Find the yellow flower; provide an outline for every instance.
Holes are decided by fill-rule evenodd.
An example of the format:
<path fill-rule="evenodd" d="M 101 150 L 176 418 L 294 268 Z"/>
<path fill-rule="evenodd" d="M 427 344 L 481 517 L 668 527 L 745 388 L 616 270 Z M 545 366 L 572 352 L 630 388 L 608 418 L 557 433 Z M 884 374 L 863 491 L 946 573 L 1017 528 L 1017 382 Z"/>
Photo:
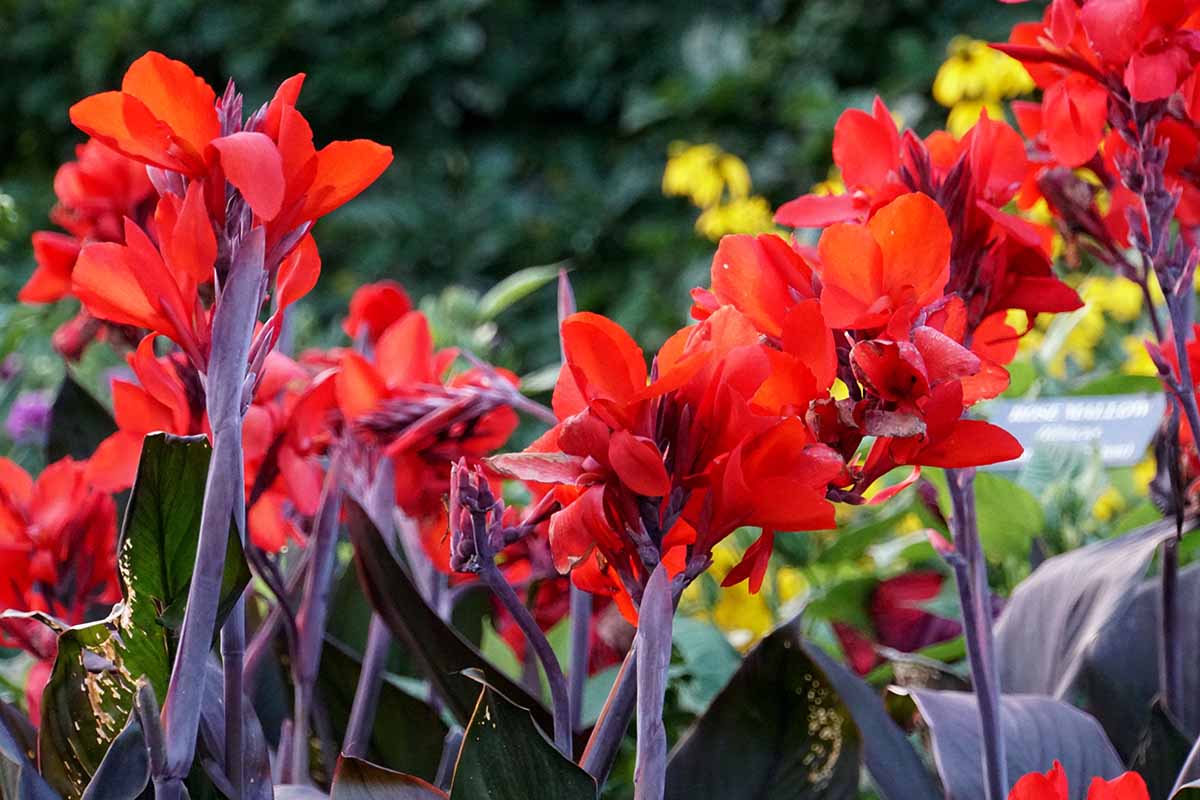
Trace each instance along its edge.
<path fill-rule="evenodd" d="M 733 200 L 705 209 L 695 223 L 696 230 L 707 238 L 715 241 L 728 234 L 755 234 L 769 232 L 775 230 L 772 211 L 767 199 L 758 195 Z"/>
<path fill-rule="evenodd" d="M 696 222 L 696 231 L 714 241 L 728 234 L 757 234 L 776 230 L 771 207 L 766 198 L 751 194 L 752 184 L 750 172 L 744 161 L 713 144 L 692 145 L 686 142 L 675 142 L 670 146 L 668 161 L 663 174 L 662 187 L 665 195 L 686 197 L 703 212 Z"/>
<path fill-rule="evenodd" d="M 1115 487 L 1110 487 L 1102 493 L 1093 506 L 1093 514 L 1097 519 L 1108 521 L 1114 518 L 1127 507 L 1126 500 Z"/>
<path fill-rule="evenodd" d="M 1137 375 L 1154 377 L 1158 375 L 1158 371 L 1145 347 L 1144 336 L 1132 334 L 1123 338 L 1122 345 L 1127 357 L 1121 368 L 1122 373 L 1130 375 Z"/>
<path fill-rule="evenodd" d="M 719 202 L 724 191 L 726 182 L 720 164 L 724 152 L 714 144 L 692 145 L 686 142 L 673 142 L 669 149 L 669 156 L 662 180 L 662 188 L 664 195 L 688 197 L 696 207 L 707 208 Z"/>
<path fill-rule="evenodd" d="M 947 46 L 947 60 L 939 67 L 931 92 L 938 103 L 951 110 L 947 125 L 948 130 L 955 136 L 962 136 L 977 120 L 985 107 L 992 119 L 1002 119 L 1004 113 L 999 101 L 1030 93 L 1034 88 L 1034 83 L 1025 68 L 1014 59 L 993 49 L 984 41 L 957 35 Z"/>
<path fill-rule="evenodd" d="M 1157 464 L 1153 455 L 1148 455 L 1134 467 L 1132 476 L 1135 489 L 1139 496 L 1146 496 L 1149 492 L 1149 485 L 1155 476 L 1157 469 Z"/>
<path fill-rule="evenodd" d="M 1127 323 L 1135 321 L 1141 317 L 1144 299 L 1141 288 L 1134 282 L 1121 276 L 1106 277 L 1102 276 L 1094 276 L 1085 280 L 1079 287 L 1081 298 L 1089 305 L 1097 308 L 1117 321 Z"/>

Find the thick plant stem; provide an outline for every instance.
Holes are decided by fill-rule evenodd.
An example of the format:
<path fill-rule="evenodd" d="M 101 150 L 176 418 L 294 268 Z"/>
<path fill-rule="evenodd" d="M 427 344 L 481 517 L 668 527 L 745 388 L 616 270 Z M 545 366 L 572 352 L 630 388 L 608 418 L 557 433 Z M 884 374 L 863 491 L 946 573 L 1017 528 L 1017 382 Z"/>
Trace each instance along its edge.
<path fill-rule="evenodd" d="M 664 565 L 660 563 L 655 569 L 647 584 L 639 610 L 637 638 L 640 655 L 637 667 L 637 757 L 635 773 L 635 800 L 661 800 L 665 795 L 667 740 L 663 719 L 664 700 L 670 666 L 674 609 L 670 582 Z"/>
<path fill-rule="evenodd" d="M 637 645 L 636 640 L 623 662 L 580 761 L 581 765 L 596 781 L 598 785 L 603 786 L 614 763 L 622 741 L 633 717 L 637 698 Z"/>
<path fill-rule="evenodd" d="M 489 556 L 483 563 L 479 574 L 484 581 L 514 618 L 541 664 L 549 686 L 552 702 L 555 745 L 565 757 L 572 759 L 572 733 L 570 705 L 566 681 L 557 658 L 533 616 Z"/>
<path fill-rule="evenodd" d="M 243 671 L 246 638 L 245 621 L 245 600 L 244 595 L 236 603 L 222 629 L 221 640 L 225 718 L 225 755 L 224 770 L 235 795 L 229 800 L 241 800 L 245 792 L 244 773 L 243 720 L 243 700 L 244 696 Z"/>
<path fill-rule="evenodd" d="M 572 731 L 577 730 L 581 726 L 582 709 L 590 656 L 590 639 L 593 603 L 591 594 L 580 589 L 572 582 L 569 589 L 570 637 L 570 658 L 568 676 Z"/>
<path fill-rule="evenodd" d="M 952 527 L 956 556 L 952 559 L 963 617 L 963 624 L 972 682 L 978 705 L 983 747 L 983 765 L 987 800 L 1004 800 L 1008 792 L 998 673 L 992 627 L 992 613 L 985 556 L 980 541 L 975 512 L 974 469 L 948 469 L 946 474 L 953 506 Z"/>
<path fill-rule="evenodd" d="M 245 793 L 244 758 L 243 738 L 244 664 L 246 645 L 246 618 L 245 595 L 244 591 L 235 604 L 222 629 L 220 642 L 223 674 L 223 698 L 225 713 L 225 749 L 224 770 L 234 793 L 231 800 L 242 800 Z M 246 514 L 245 495 L 239 492 L 235 498 L 235 516 L 243 549 L 246 544 Z M 244 485 L 244 463 L 239 461 L 239 485 Z"/>
<path fill-rule="evenodd" d="M 391 642 L 390 632 L 380 615 L 372 613 L 370 620 L 367 642 L 342 749 L 345 755 L 363 759 L 367 753 L 383 680 L 383 672 Z"/>
<path fill-rule="evenodd" d="M 1179 537 L 1173 536 L 1163 542 L 1161 579 L 1160 586 L 1160 638 L 1159 659 L 1160 685 L 1166 707 L 1173 711 L 1182 708 L 1184 662 L 1179 640 L 1180 622 L 1180 611 L 1177 600 L 1179 563 L 1178 549 Z"/>
<path fill-rule="evenodd" d="M 343 752 L 349 756 L 364 758 L 368 749 L 383 681 L 383 675 L 392 639 L 390 631 L 380 615 L 372 610 L 370 618 L 367 643 L 343 744 Z M 383 459 L 376 468 L 374 478 L 367 490 L 361 504 L 390 549 L 394 549 L 396 541 L 394 509 L 395 510 L 394 468 L 390 459 Z"/>
<path fill-rule="evenodd" d="M 265 233 L 256 227 L 239 242 L 214 311 L 212 343 L 206 376 L 206 403 L 212 434 L 213 446 L 206 483 L 197 550 L 177 652 L 162 713 L 166 755 L 163 774 L 155 775 L 156 795 L 161 800 L 175 800 L 185 795 L 182 781 L 191 768 L 196 745 L 206 665 L 215 631 L 225 559 L 231 522 L 244 530 L 244 519 L 236 519 L 244 489 L 241 479 L 243 465 L 242 436 L 244 385 L 253 331 L 263 294 Z"/>
<path fill-rule="evenodd" d="M 336 548 L 341 500 L 341 453 L 335 451 L 328 467 L 309 545 L 313 554 L 297 616 L 298 635 L 297 658 L 293 668 L 294 693 L 292 755 L 289 782 L 307 785 L 309 781 L 309 736 L 316 677 L 323 645 L 332 580 L 336 559 Z"/>

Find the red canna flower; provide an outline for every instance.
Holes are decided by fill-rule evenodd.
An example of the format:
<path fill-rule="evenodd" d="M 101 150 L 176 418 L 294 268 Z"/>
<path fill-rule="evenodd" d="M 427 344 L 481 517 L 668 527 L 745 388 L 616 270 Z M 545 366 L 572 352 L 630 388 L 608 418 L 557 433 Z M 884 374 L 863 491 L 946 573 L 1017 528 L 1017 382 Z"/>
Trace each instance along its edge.
<path fill-rule="evenodd" d="M 184 64 L 152 51 L 137 59 L 126 72 L 121 90 L 93 95 L 75 104 L 70 111 L 73 124 L 116 150 L 151 167 L 203 182 L 207 206 L 220 225 L 224 223 L 225 199 L 223 187 L 226 180 L 242 194 L 257 219 L 268 226 L 267 247 L 269 253 L 291 233 L 347 202 L 373 182 L 391 162 L 391 149 L 366 141 L 334 142 L 316 151 L 309 125 L 294 107 L 305 76 L 296 74 L 281 85 L 274 98 L 243 126 L 231 131 L 232 92 L 218 100 L 212 88 Z"/>
<path fill-rule="evenodd" d="M 1022 777 L 1014 786 L 1009 796 L 1009 800 L 1066 800 L 1070 797 L 1067 777 L 1061 763 L 1057 759 L 1047 773 L 1030 773 Z M 1087 793 L 1087 800 L 1149 800 L 1148 790 L 1144 781 L 1138 773 L 1129 771 L 1112 780 L 1107 781 L 1099 777 L 1094 777 Z"/>
<path fill-rule="evenodd" d="M 47 466 L 35 481 L 16 463 L 0 457 L 0 611 L 43 611 L 70 625 L 98 617 L 121 597 L 116 571 L 116 507 L 110 496 L 93 488 L 86 479 L 86 464 L 67 458 Z M 39 622 L 11 618 L 0 620 L 0 646 L 19 647 L 39 659 L 28 678 L 26 687 L 27 703 L 32 719 L 38 719 L 41 694 L 57 649 L 55 633 Z"/>
<path fill-rule="evenodd" d="M 296 520 L 314 516 L 323 473 L 314 457 L 318 449 L 301 435 L 307 430 L 293 423 L 312 380 L 308 372 L 284 356 L 272 352 L 265 361 L 264 374 L 245 419 L 243 441 L 249 527 L 253 543 L 269 552 L 278 552 L 289 540 L 304 541 Z M 159 430 L 182 436 L 211 434 L 204 406 L 204 397 L 199 374 L 180 353 L 156 357 L 153 336 L 147 336 L 127 360 L 137 382 L 116 379 L 111 384 L 116 432 L 101 443 L 86 466 L 87 478 L 96 486 L 113 494 L 133 485 L 144 437 Z"/>
<path fill-rule="evenodd" d="M 383 332 L 395 322 L 412 310 L 411 300 L 401 285 L 393 281 L 382 281 L 360 287 L 355 292 L 350 301 L 349 313 L 342 326 L 347 336 L 354 340 L 364 335 L 369 345 L 374 346 Z"/>
<path fill-rule="evenodd" d="M 471 465 L 506 442 L 518 423 L 512 404 L 518 380 L 512 373 L 481 366 L 447 377 L 448 370 L 459 354 L 455 349 L 436 350 L 426 316 L 418 311 L 407 311 L 384 329 L 375 340 L 371 358 L 347 349 L 337 354 L 330 410 L 336 413 L 345 429 L 344 441 L 368 463 L 382 456 L 390 459 L 395 470 L 396 503 L 418 526 L 422 543 L 433 564 L 443 572 L 450 572 L 450 554 L 446 546 L 447 518 L 443 499 L 449 489 L 448 465 L 464 457 Z M 392 312 L 407 296 L 390 291 L 396 287 L 372 287 L 373 299 L 385 298 L 382 308 Z M 364 313 L 362 326 L 353 329 L 369 339 L 372 323 L 388 316 L 377 307 Z M 373 304 L 361 296 L 360 313 Z"/>
<path fill-rule="evenodd" d="M 693 578 L 708 565 L 712 548 L 739 525 L 762 527 L 763 539 L 733 578 L 751 577 L 756 590 L 775 530 L 809 530 L 833 527 L 833 508 L 825 499 L 826 486 L 843 472 L 844 464 L 835 452 L 815 441 L 801 419 L 780 417 L 758 393 L 771 377 L 772 360 L 747 318 L 733 308 L 721 308 L 697 325 L 681 330 L 659 349 L 651 379 L 641 350 L 623 329 L 603 317 L 583 311 L 566 318 L 561 329 L 565 363 L 553 400 L 560 423 L 525 452 L 488 460 L 502 474 L 550 486 L 562 507 L 550 520 L 550 544 L 556 567 L 585 589 L 613 596 L 627 617 L 633 618 L 636 600 L 652 566 L 661 560 L 673 573 Z M 816 394 L 816 377 L 804 367 L 809 388 Z"/>
<path fill-rule="evenodd" d="M 71 294 L 73 272 L 81 247 L 88 242 L 122 242 L 124 238 L 124 218 L 143 221 L 151 213 L 153 190 L 144 166 L 112 150 L 94 139 L 76 149 L 77 160 L 62 165 L 55 176 L 54 186 L 58 201 L 50 216 L 53 222 L 69 232 L 65 234 L 42 230 L 33 234 L 32 244 L 36 268 L 18 294 L 18 301 L 32 304 L 53 303 Z M 128 344 L 131 334 L 122 327 L 103 323 L 83 309 L 76 318 L 60 327 L 54 334 L 53 345 L 65 358 L 77 360 L 87 345 L 96 338 L 106 337 Z"/>
<path fill-rule="evenodd" d="M 933 200 L 922 194 L 905 194 L 883 207 L 867 224 L 839 223 L 825 229 L 819 243 L 822 312 L 829 327 L 844 329 L 878 328 L 885 326 L 895 312 L 905 306 L 925 306 L 941 296 L 950 276 L 951 233 L 944 214 Z"/>
<path fill-rule="evenodd" d="M 1118 103 L 1149 103 L 1170 97 L 1194 79 L 1194 69 L 1200 61 L 1200 44 L 1195 35 L 1197 7 L 1192 2 L 1162 3 L 1145 0 L 1088 0 L 1081 5 L 1071 0 L 1055 0 L 1047 8 L 1041 22 L 1015 25 L 1008 43 L 994 46 L 1023 62 L 1043 93 L 1041 126 L 1054 159 L 1070 168 L 1088 163 L 1097 152 L 1110 118 L 1110 96 Z"/>

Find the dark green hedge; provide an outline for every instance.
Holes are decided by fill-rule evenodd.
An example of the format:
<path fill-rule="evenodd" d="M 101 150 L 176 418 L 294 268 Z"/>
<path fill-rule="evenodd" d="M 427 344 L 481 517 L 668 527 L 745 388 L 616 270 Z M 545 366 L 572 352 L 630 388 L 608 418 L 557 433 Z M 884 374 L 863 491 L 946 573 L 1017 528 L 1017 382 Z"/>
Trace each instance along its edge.
<path fill-rule="evenodd" d="M 928 88 L 951 35 L 1001 36 L 1016 15 L 1037 11 L 983 0 L 763 0 L 759 2 L 594 2 L 310 0 L 258 3 L 241 0 L 0 0 L 0 108 L 0 186 L 18 201 L 18 237 L 46 224 L 50 175 L 80 138 L 67 121 L 67 106 L 82 95 L 115 86 L 129 61 L 150 47 L 185 60 L 219 88 L 224 75 L 236 75 L 252 103 L 262 102 L 279 80 L 299 70 L 310 72 L 300 104 L 321 140 L 366 136 L 394 146 L 398 159 L 386 177 L 363 198 L 318 227 L 327 273 L 314 303 L 322 320 L 334 316 L 354 285 L 380 276 L 395 276 L 420 294 L 457 282 L 480 289 L 520 267 L 570 259 L 582 306 L 613 313 L 649 344 L 657 344 L 685 313 L 687 287 L 701 281 L 711 247 L 691 232 L 693 213 L 683 200 L 662 198 L 659 184 L 667 147 L 671 140 L 714 141 L 749 162 L 757 190 L 777 204 L 799 193 L 826 173 L 831 126 L 844 106 L 865 103 L 877 89 L 908 120 L 927 127 L 942 122 L 943 111 L 929 105 Z M 510 351 L 527 369 L 552 358 L 548 295 L 538 295 L 504 325 Z M 9 300 L 30 269 L 27 246 L 19 240 L 7 249 L 0 288 Z"/>

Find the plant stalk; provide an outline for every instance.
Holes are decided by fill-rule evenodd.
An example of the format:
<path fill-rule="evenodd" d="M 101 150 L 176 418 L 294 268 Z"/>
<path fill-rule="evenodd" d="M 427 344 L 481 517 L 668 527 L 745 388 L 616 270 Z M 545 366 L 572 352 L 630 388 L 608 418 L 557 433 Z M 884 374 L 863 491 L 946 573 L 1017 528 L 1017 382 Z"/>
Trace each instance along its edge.
<path fill-rule="evenodd" d="M 581 765 L 596 781 L 598 786 L 604 786 L 635 711 L 637 696 L 637 644 L 636 639 L 623 662 L 580 760 Z"/>
<path fill-rule="evenodd" d="M 367 641 L 342 749 L 346 755 L 358 758 L 365 758 L 368 750 L 377 706 L 381 692 L 384 668 L 391 642 L 390 632 L 381 617 L 373 612 L 370 619 Z"/>
<path fill-rule="evenodd" d="M 206 483 L 197 550 L 177 652 L 162 713 L 166 753 L 164 774 L 154 776 L 158 800 L 177 800 L 187 795 L 182 782 L 192 766 L 198 732 L 206 665 L 212 646 L 231 522 L 244 531 L 245 521 L 236 517 L 244 502 L 242 437 L 244 384 L 254 327 L 261 302 L 265 277 L 264 261 L 265 235 L 261 227 L 251 230 L 239 243 L 214 311 L 212 344 L 206 376 L 206 403 L 212 434 L 213 447 Z"/>
<path fill-rule="evenodd" d="M 314 688 L 323 645 L 332 579 L 335 566 L 341 496 L 341 451 L 335 451 L 328 467 L 309 545 L 313 552 L 297 617 L 299 640 L 297 645 L 298 657 L 292 667 L 294 690 L 292 753 L 289 782 L 306 785 L 310 782 L 309 759 L 310 722 L 313 709 Z"/>
<path fill-rule="evenodd" d="M 507 582 L 490 555 L 483 560 L 479 574 L 483 580 L 512 615 L 525 636 L 527 643 L 540 661 L 549 686 L 552 702 L 555 745 L 566 758 L 573 759 L 570 703 L 565 676 L 554 652 L 532 615 L 511 586 Z"/>
<path fill-rule="evenodd" d="M 590 655 L 590 639 L 593 605 L 592 595 L 576 587 L 572 581 L 569 588 L 570 638 L 569 695 L 571 711 L 571 725 L 573 731 L 580 729 L 583 707 L 584 692 L 587 680 Z"/>
<path fill-rule="evenodd" d="M 992 613 L 985 555 L 981 545 L 975 512 L 974 469 L 946 469 L 953 509 L 951 524 L 957 557 L 952 559 L 963 617 L 963 626 L 974 692 L 978 703 L 983 747 L 983 765 L 987 800 L 1006 800 L 1008 789 L 998 673 L 992 627 Z"/>

